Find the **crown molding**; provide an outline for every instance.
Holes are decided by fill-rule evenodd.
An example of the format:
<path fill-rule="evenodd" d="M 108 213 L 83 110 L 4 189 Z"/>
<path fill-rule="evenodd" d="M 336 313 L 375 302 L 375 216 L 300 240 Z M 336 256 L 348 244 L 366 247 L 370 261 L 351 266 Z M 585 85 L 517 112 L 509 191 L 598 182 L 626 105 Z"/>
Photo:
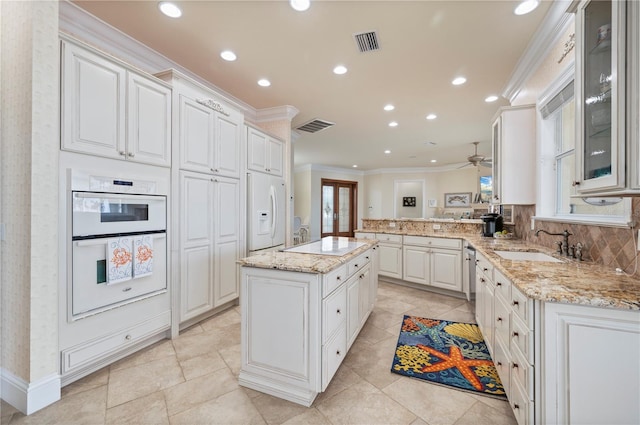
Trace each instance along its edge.
<path fill-rule="evenodd" d="M 250 118 L 256 116 L 256 109 L 250 105 L 228 93 L 207 80 L 194 73 L 121 31 L 96 17 L 69 1 L 65 0 L 59 2 L 59 30 L 73 38 L 80 40 L 150 74 L 154 74 L 171 69 L 175 70 L 213 92 L 227 102 L 239 106 Z"/>
<path fill-rule="evenodd" d="M 286 120 L 290 122 L 299 112 L 299 110 L 293 106 L 287 105 L 282 106 L 267 108 L 256 110 L 256 122 L 262 122 L 282 120 Z"/>
<path fill-rule="evenodd" d="M 512 103 L 518 94 L 524 84 L 537 70 L 543 61 L 558 42 L 568 26 L 574 21 L 574 15 L 567 12 L 571 4 L 571 0 L 559 0 L 553 2 L 544 19 L 536 31 L 516 65 L 506 85 L 502 91 L 502 96 Z"/>
<path fill-rule="evenodd" d="M 361 176 L 365 175 L 365 171 L 357 170 L 350 168 L 346 168 L 330 166 L 323 165 L 317 164 L 305 164 L 294 168 L 294 173 L 309 171 L 320 171 L 337 173 Z"/>
<path fill-rule="evenodd" d="M 388 174 L 395 174 L 418 173 L 433 173 L 451 171 L 459 170 L 463 166 L 469 163 L 466 162 L 458 163 L 439 166 L 433 167 L 419 167 L 397 168 L 384 168 L 365 171 L 365 175 Z"/>

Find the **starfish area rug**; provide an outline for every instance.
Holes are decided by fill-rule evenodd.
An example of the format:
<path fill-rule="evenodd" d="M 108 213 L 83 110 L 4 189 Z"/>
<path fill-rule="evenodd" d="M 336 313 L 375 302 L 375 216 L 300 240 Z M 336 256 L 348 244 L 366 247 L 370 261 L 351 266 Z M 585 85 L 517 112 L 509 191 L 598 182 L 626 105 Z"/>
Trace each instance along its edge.
<path fill-rule="evenodd" d="M 405 315 L 403 320 L 391 371 L 398 374 L 464 390 L 500 398 L 506 398 L 504 389 L 481 333 L 477 325 Z"/>

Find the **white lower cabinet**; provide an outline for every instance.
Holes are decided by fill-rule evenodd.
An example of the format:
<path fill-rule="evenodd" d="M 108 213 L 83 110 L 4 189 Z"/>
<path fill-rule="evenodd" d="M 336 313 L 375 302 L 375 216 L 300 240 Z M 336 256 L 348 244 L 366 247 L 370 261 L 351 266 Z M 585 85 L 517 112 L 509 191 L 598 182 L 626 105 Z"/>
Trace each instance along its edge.
<path fill-rule="evenodd" d="M 351 344 L 360 331 L 372 309 L 371 300 L 375 298 L 377 274 L 374 268 L 376 252 L 370 248 L 364 256 L 360 256 L 326 274 L 319 274 L 247 267 L 241 267 L 241 351 L 242 363 L 239 382 L 243 386 L 303 405 L 310 406 L 318 394 L 326 389 L 345 356 Z"/>
<path fill-rule="evenodd" d="M 552 303 L 542 303 L 544 317 L 542 339 L 542 362 L 545 368 L 541 371 L 542 389 L 542 424 L 640 424 L 640 313 L 636 311 Z"/>
<path fill-rule="evenodd" d="M 240 185 L 238 180 L 185 171 L 180 171 L 180 178 L 180 319 L 181 323 L 197 317 L 239 297 L 237 260 L 241 255 L 239 217 L 235 214 L 225 214 L 224 209 L 232 205 L 239 205 Z"/>
<path fill-rule="evenodd" d="M 387 234 L 376 234 L 376 238 L 379 242 L 379 275 L 384 276 L 402 279 L 403 275 L 402 268 L 402 256 L 403 252 L 401 235 Z"/>

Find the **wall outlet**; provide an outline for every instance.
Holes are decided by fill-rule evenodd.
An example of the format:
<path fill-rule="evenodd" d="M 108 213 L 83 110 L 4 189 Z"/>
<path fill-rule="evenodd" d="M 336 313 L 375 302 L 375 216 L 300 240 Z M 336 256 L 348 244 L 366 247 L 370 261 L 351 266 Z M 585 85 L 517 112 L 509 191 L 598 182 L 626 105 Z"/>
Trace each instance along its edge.
<path fill-rule="evenodd" d="M 396 227 L 396 223 L 394 222 L 390 222 L 389 225 L 390 228 L 394 228 Z"/>
<path fill-rule="evenodd" d="M 441 225 L 439 224 L 433 224 L 433 229 L 435 230 L 439 230 L 441 229 Z"/>

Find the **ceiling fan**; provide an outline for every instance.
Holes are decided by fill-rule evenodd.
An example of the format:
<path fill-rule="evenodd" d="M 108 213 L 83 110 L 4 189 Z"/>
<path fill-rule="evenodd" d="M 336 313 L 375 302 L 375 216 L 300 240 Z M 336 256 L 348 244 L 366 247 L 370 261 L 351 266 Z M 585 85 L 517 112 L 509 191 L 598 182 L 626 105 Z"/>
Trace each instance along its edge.
<path fill-rule="evenodd" d="M 475 150 L 474 154 L 468 157 L 467 158 L 468 163 L 463 165 L 458 168 L 462 168 L 471 165 L 476 166 L 480 165 L 486 167 L 492 167 L 491 158 L 487 158 L 483 155 L 479 155 L 477 149 L 479 142 L 472 142 L 475 146 Z"/>

